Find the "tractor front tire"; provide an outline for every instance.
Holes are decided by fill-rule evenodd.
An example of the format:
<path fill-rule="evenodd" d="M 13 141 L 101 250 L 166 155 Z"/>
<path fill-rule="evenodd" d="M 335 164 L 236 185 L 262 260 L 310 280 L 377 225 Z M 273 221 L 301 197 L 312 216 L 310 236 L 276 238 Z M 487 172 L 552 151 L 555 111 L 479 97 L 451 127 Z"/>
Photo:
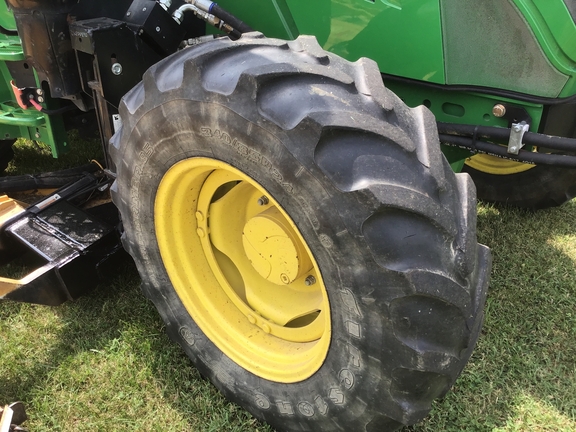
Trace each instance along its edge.
<path fill-rule="evenodd" d="M 253 32 L 236 41 L 221 39 L 179 52 L 150 68 L 136 87 L 123 98 L 120 109 L 123 124 L 110 143 L 117 178 L 111 190 L 125 227 L 124 244 L 139 268 L 145 294 L 154 302 L 165 322 L 169 335 L 180 344 L 197 367 L 224 395 L 280 431 L 391 431 L 419 421 L 428 414 L 433 400 L 445 395 L 467 363 L 480 332 L 490 264 L 489 250 L 476 242 L 475 188 L 466 174 L 454 174 L 441 154 L 434 118 L 425 107 L 410 109 L 383 86 L 376 63 L 366 59 L 351 63 L 322 50 L 314 38 L 301 37 L 291 42 L 269 39 Z"/>

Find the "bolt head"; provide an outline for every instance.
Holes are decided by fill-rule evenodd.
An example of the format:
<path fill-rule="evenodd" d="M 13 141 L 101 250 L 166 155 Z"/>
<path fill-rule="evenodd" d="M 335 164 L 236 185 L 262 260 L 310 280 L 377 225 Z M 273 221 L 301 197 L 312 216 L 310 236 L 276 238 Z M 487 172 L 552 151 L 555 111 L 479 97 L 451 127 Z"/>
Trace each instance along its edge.
<path fill-rule="evenodd" d="M 161 30 L 162 29 L 158 26 L 155 28 L 156 32 L 160 32 Z"/>
<path fill-rule="evenodd" d="M 39 132 L 36 132 L 34 136 L 35 136 L 35 138 L 39 139 L 41 136 Z"/>
<path fill-rule="evenodd" d="M 305 279 L 305 284 L 306 286 L 310 286 L 316 283 L 316 280 L 314 276 L 310 275 Z"/>
<path fill-rule="evenodd" d="M 521 126 L 517 124 L 518 125 L 514 125 L 513 128 L 515 132 L 521 132 L 522 130 L 522 126 Z"/>
<path fill-rule="evenodd" d="M 114 63 L 111 68 L 113 74 L 116 75 L 120 75 L 122 72 L 122 65 L 119 63 Z"/>
<path fill-rule="evenodd" d="M 263 196 L 258 199 L 258 205 L 263 206 L 268 204 L 269 203 L 269 199 L 265 196 Z"/>
<path fill-rule="evenodd" d="M 37 99 L 39 103 L 43 103 L 44 102 L 44 98 L 41 96 L 40 95 Z"/>
<path fill-rule="evenodd" d="M 493 108 L 492 113 L 494 116 L 499 118 L 504 116 L 506 113 L 506 108 L 504 105 L 500 104 L 496 104 Z"/>
<path fill-rule="evenodd" d="M 511 148 L 510 146 L 510 151 L 512 152 L 516 152 L 517 148 L 516 146 L 512 146 Z"/>

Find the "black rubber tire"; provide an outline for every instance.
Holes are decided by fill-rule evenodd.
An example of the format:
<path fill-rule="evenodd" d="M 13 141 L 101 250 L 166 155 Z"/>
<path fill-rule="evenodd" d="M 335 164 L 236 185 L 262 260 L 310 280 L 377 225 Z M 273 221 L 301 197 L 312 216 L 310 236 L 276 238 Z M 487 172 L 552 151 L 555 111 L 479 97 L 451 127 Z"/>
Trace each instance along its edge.
<path fill-rule="evenodd" d="M 8 140 L 0 140 L 0 175 L 2 175 L 8 166 L 9 162 L 14 158 L 14 152 L 12 146 L 15 142 L 15 139 L 10 139 Z"/>
<path fill-rule="evenodd" d="M 466 165 L 463 170 L 471 176 L 476 186 L 478 198 L 483 201 L 530 209 L 541 209 L 558 206 L 566 202 L 576 196 L 576 171 L 572 169 L 539 165 L 520 173 L 504 175 L 499 175 L 483 172 Z"/>
<path fill-rule="evenodd" d="M 390 431 L 419 421 L 428 414 L 433 400 L 446 394 L 469 359 L 481 328 L 490 264 L 490 251 L 476 242 L 475 188 L 467 175 L 453 173 L 440 151 L 434 117 L 425 107 L 410 109 L 383 86 L 376 63 L 363 58 L 353 64 L 322 50 L 314 38 L 302 37 L 292 42 L 269 39 L 251 32 L 237 41 L 221 39 L 179 52 L 147 70 L 141 83 L 124 97 L 120 109 L 123 126 L 112 139 L 110 151 L 118 178 L 112 188 L 113 200 L 120 211 L 125 228 L 124 245 L 135 260 L 143 280 L 143 291 L 155 304 L 166 323 L 168 334 L 183 347 L 201 373 L 210 379 L 223 394 L 280 431 Z M 304 381 L 288 384 L 269 381 L 246 371 L 221 352 L 202 332 L 182 305 L 169 280 L 158 250 L 154 228 L 154 203 L 156 190 L 165 172 L 178 161 L 196 156 L 209 157 L 229 163 L 258 182 L 280 203 L 299 228 L 320 267 L 329 297 L 333 335 L 327 357 L 320 369 Z"/>

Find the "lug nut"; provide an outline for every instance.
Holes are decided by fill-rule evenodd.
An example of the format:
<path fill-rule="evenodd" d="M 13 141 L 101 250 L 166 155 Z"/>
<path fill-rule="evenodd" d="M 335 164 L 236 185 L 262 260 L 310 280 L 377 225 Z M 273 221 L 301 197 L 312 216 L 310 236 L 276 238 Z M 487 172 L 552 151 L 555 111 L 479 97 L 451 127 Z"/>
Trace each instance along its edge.
<path fill-rule="evenodd" d="M 310 275 L 305 279 L 305 284 L 306 286 L 310 286 L 316 283 L 316 280 L 314 276 Z"/>
<path fill-rule="evenodd" d="M 269 199 L 265 196 L 263 196 L 258 199 L 258 205 L 263 206 L 268 204 L 269 203 Z"/>

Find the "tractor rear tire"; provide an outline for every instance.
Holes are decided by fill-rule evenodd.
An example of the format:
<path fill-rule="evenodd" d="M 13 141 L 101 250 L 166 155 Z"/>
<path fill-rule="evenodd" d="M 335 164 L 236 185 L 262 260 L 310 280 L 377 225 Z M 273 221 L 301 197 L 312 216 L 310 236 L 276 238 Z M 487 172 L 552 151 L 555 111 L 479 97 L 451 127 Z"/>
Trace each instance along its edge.
<path fill-rule="evenodd" d="M 435 120 L 425 107 L 411 109 L 383 86 L 376 63 L 366 59 L 351 63 L 322 50 L 313 37 L 301 37 L 291 42 L 264 38 L 260 33 L 250 33 L 235 42 L 224 38 L 181 51 L 149 68 L 140 83 L 124 97 L 119 110 L 123 124 L 111 141 L 110 151 L 117 176 L 111 195 L 120 211 L 125 231 L 122 242 L 137 264 L 144 292 L 154 303 L 165 322 L 168 334 L 180 344 L 202 375 L 208 377 L 225 396 L 280 431 L 391 431 L 424 419 L 434 401 L 448 391 L 468 361 L 480 332 L 490 266 L 490 251 L 477 243 L 475 189 L 467 174 L 454 174 L 440 151 Z"/>
<path fill-rule="evenodd" d="M 558 206 L 568 201 L 576 196 L 576 176 L 573 169 L 539 165 L 518 173 L 498 174 L 487 172 L 465 165 L 464 171 L 471 176 L 476 186 L 479 199 L 488 202 L 535 210 Z"/>

